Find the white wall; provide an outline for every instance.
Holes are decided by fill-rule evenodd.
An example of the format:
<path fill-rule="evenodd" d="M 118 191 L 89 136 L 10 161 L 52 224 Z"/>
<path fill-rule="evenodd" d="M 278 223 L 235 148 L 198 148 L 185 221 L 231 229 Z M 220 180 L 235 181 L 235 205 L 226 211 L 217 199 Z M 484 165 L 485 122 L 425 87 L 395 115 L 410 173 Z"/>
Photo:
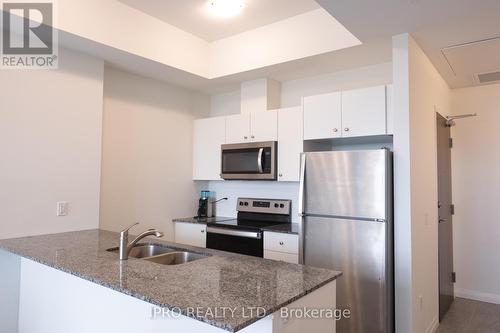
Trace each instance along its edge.
<path fill-rule="evenodd" d="M 297 80 L 285 81 L 281 83 L 281 101 L 282 107 L 288 107 L 301 105 L 301 97 L 346 89 L 352 89 L 388 83 L 392 83 L 392 63 L 384 63 L 352 70 L 331 73 Z M 286 199 L 292 199 L 292 206 L 293 220 L 297 223 L 297 205 L 299 186 L 297 182 L 236 181 L 210 181 L 208 187 L 212 191 L 216 192 L 217 198 L 228 197 L 228 201 L 220 202 L 217 207 L 217 216 L 236 216 L 236 197 L 256 197 Z M 220 116 L 240 113 L 240 91 L 235 91 L 211 96 L 211 116 Z"/>
<path fill-rule="evenodd" d="M 395 120 L 394 137 L 395 165 L 395 177 L 396 301 L 397 331 L 429 332 L 438 324 L 438 256 L 437 175 L 436 119 L 435 114 L 436 110 L 445 115 L 449 114 L 451 97 L 449 88 L 417 43 L 408 34 L 394 37 L 394 54 Z"/>
<path fill-rule="evenodd" d="M 146 78 L 112 69 L 106 67 L 104 82 L 103 150 L 102 163 L 101 210 L 100 225 L 102 229 L 117 231 L 136 221 L 140 221 L 142 225 L 136 228 L 136 232 L 147 228 L 154 227 L 166 232 L 166 239 L 173 239 L 172 218 L 195 215 L 198 196 L 198 183 L 192 182 L 192 154 L 193 120 L 208 115 L 209 107 L 208 97 Z"/>
<path fill-rule="evenodd" d="M 0 153 L 0 238 L 6 238 L 94 228 L 98 227 L 100 170 L 103 75 L 103 62 L 91 57 L 61 49 L 59 56 L 59 70 L 0 70 Z M 56 217 L 56 201 L 69 201 L 69 215 L 65 217 Z"/>
<path fill-rule="evenodd" d="M 457 296 L 481 300 L 500 304 L 500 266 L 498 260 L 500 232 L 500 207 L 499 203 L 500 177 L 500 130 L 500 84 L 452 90 L 453 114 L 479 113 L 477 117 L 457 121 L 457 125 L 451 129 L 454 142 L 452 153 L 453 187 L 453 199 L 456 209 L 453 219 L 454 237 L 454 266 L 457 276 L 455 291 Z"/>

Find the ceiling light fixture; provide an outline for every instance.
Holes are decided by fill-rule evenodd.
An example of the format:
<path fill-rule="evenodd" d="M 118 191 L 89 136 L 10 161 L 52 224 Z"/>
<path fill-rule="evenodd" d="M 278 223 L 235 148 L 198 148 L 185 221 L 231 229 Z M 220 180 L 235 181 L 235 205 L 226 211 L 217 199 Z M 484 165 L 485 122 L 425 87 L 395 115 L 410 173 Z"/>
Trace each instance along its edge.
<path fill-rule="evenodd" d="M 244 6 L 244 0 L 209 0 L 208 3 L 208 7 L 211 12 L 216 16 L 222 18 L 228 18 L 236 16 L 240 14 Z"/>

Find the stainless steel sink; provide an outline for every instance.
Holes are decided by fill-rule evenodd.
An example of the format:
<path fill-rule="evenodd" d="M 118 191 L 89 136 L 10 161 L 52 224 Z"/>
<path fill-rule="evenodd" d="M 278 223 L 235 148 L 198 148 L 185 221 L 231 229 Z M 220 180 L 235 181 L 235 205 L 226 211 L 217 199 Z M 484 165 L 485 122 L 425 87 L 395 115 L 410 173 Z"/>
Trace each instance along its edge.
<path fill-rule="evenodd" d="M 155 256 L 143 259 L 145 260 L 165 265 L 174 265 L 181 264 L 189 262 L 207 257 L 208 256 L 191 252 L 183 251 L 178 251 Z"/>
<path fill-rule="evenodd" d="M 130 252 L 129 257 L 137 258 L 156 263 L 166 265 L 176 265 L 181 264 L 208 257 L 208 255 L 200 254 L 186 251 L 182 251 L 175 249 L 153 244 L 140 244 L 133 247 Z M 106 251 L 117 253 L 119 248 L 112 248 Z"/>
<path fill-rule="evenodd" d="M 174 249 L 168 248 L 163 246 L 151 244 L 141 244 L 132 248 L 129 255 L 130 257 L 142 259 L 143 258 L 155 256 L 175 251 Z M 118 252 L 118 248 L 112 248 L 107 251 L 114 252 Z"/>

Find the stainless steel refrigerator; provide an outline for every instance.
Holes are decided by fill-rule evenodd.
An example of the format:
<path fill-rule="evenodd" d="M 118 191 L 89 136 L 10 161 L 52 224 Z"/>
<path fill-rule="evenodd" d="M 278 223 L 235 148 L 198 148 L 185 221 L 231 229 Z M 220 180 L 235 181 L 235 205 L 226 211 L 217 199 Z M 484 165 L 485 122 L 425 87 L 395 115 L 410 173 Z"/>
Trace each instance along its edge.
<path fill-rule="evenodd" d="M 337 308 L 351 309 L 351 318 L 337 321 L 337 333 L 392 333 L 394 328 L 393 240 L 392 153 L 386 149 L 378 150 L 320 152 L 304 153 L 301 157 L 301 173 L 299 211 L 301 217 L 300 230 L 300 256 L 303 264 L 343 271 L 343 275 L 337 281 Z"/>

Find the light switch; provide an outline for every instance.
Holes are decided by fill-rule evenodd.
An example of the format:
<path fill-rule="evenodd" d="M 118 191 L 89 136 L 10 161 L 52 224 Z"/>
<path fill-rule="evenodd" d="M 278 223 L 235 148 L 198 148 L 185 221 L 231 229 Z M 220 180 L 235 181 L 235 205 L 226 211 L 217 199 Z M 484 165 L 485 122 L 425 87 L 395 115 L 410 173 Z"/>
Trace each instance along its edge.
<path fill-rule="evenodd" d="M 68 202 L 62 201 L 61 202 L 57 202 L 57 216 L 67 216 L 68 214 Z"/>

